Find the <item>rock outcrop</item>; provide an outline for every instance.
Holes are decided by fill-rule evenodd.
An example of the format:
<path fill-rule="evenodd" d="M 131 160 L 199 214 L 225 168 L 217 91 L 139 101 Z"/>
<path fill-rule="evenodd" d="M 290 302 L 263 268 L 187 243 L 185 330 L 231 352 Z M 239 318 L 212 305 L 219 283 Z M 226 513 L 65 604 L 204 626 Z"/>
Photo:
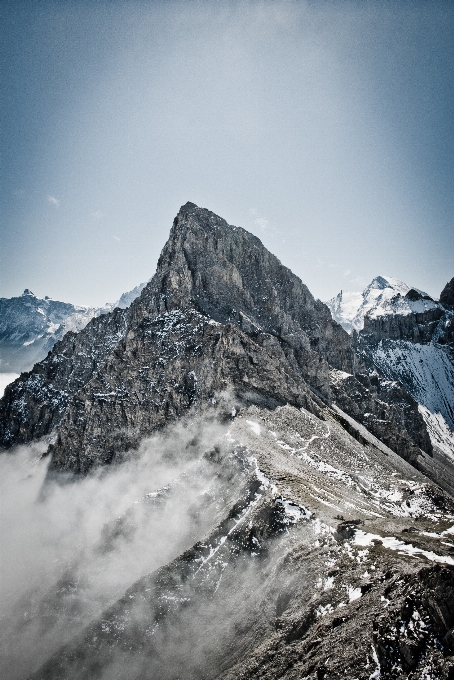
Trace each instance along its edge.
<path fill-rule="evenodd" d="M 440 295 L 440 303 L 447 307 L 454 307 L 454 276 L 446 285 L 442 291 Z"/>

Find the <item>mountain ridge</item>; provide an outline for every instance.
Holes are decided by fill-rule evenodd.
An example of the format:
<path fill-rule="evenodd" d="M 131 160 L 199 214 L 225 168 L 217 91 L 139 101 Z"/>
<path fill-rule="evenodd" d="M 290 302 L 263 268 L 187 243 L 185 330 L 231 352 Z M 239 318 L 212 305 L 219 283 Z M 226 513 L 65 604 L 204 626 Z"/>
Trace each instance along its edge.
<path fill-rule="evenodd" d="M 425 293 L 389 277 L 376 277 L 361 294 L 350 294 L 354 303 L 349 306 L 349 297 L 342 293 L 330 301 L 331 314 L 347 329 L 353 330 L 354 343 L 358 354 L 371 369 L 376 369 L 390 381 L 399 381 L 418 403 L 431 435 L 432 444 L 449 456 L 454 456 L 454 317 L 452 303 L 453 279 L 447 283 L 441 294 L 439 302 L 431 300 Z M 343 294 L 346 299 L 342 304 Z M 357 295 L 362 298 L 358 302 Z"/>

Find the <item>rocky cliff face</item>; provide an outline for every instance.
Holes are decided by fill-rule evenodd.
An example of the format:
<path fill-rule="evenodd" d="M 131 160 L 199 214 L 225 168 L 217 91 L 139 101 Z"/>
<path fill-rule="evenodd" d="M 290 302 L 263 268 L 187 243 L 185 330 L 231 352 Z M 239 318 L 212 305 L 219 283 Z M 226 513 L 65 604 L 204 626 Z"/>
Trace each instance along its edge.
<path fill-rule="evenodd" d="M 57 438 L 50 448 L 53 468 L 85 473 L 92 465 L 107 463 L 138 444 L 143 436 L 192 410 L 219 407 L 219 395 L 226 391 L 240 404 L 258 403 L 303 405 L 315 414 L 335 397 L 341 407 L 408 459 L 414 459 L 418 448 L 431 452 L 421 416 L 407 398 L 388 400 L 379 397 L 375 383 L 367 386 L 367 410 L 353 395 L 364 392 L 359 371 L 363 370 L 347 333 L 331 319 L 327 306 L 315 300 L 303 283 L 264 248 L 258 239 L 242 229 L 228 225 L 223 219 L 189 202 L 180 210 L 160 258 L 155 276 L 126 311 L 117 310 L 92 321 L 79 335 L 67 335 L 42 363 L 7 389 L 2 404 L 2 443 L 7 446 L 52 433 Z M 351 378 L 340 383 L 332 380 L 332 369 L 350 374 Z M 365 422 L 361 412 L 377 414 Z M 389 425 L 383 427 L 384 413 Z"/>
<path fill-rule="evenodd" d="M 440 295 L 440 303 L 447 307 L 454 307 L 454 276 L 446 285 Z"/>
<path fill-rule="evenodd" d="M 372 318 L 365 317 L 364 328 L 356 337 L 356 345 L 358 353 L 366 363 L 372 364 L 389 379 L 398 380 L 413 397 L 432 414 L 440 414 L 454 431 L 454 364 L 453 341 L 454 313 L 440 304 L 436 308 L 420 314 L 388 315 Z M 448 448 L 454 446 L 454 440 Z"/>
<path fill-rule="evenodd" d="M 445 312 L 440 306 L 420 313 L 411 313 L 406 315 L 396 314 L 390 314 L 372 318 L 366 315 L 364 319 L 364 326 L 361 332 L 361 339 L 368 338 L 369 343 L 377 343 L 384 339 L 396 341 L 400 340 L 423 344 L 431 341 L 438 328 L 441 332 L 438 335 L 440 339 L 443 333 L 445 318 Z M 443 317 L 443 323 L 439 323 Z"/>

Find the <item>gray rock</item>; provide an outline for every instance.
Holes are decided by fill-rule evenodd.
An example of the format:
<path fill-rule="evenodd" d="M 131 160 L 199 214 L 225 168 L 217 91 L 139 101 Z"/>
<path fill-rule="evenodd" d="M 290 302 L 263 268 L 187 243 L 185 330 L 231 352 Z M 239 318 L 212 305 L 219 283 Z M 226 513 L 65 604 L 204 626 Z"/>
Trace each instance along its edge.
<path fill-rule="evenodd" d="M 446 285 L 442 291 L 440 295 L 440 303 L 445 306 L 450 307 L 454 306 L 454 276 Z"/>

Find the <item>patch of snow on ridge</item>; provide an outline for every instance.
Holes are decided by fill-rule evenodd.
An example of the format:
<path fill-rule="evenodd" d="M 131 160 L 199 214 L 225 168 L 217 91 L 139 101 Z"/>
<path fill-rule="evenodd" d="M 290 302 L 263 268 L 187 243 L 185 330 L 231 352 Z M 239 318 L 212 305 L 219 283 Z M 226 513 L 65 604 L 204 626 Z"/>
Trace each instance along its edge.
<path fill-rule="evenodd" d="M 423 405 L 419 404 L 418 409 L 423 417 L 427 427 L 432 444 L 440 449 L 454 461 L 454 433 L 448 425 L 441 413 L 433 413 Z"/>
<path fill-rule="evenodd" d="M 413 397 L 433 414 L 440 413 L 450 428 L 454 429 L 454 366 L 444 348 L 432 343 L 424 345 L 401 340 L 395 341 L 380 341 L 378 346 L 373 352 L 373 359 L 376 366 L 384 375 L 395 380 L 399 380 Z"/>
<path fill-rule="evenodd" d="M 259 424 L 253 421 L 247 420 L 247 423 L 250 427 L 253 432 L 258 436 L 260 436 L 261 432 L 261 429 Z"/>
<path fill-rule="evenodd" d="M 282 506 L 284 510 L 285 514 L 289 520 L 289 523 L 293 524 L 302 519 L 311 519 L 312 513 L 307 509 L 295 504 L 281 498 L 276 499 L 276 503 Z"/>
<path fill-rule="evenodd" d="M 394 537 L 383 537 L 376 534 L 365 532 L 361 530 L 356 530 L 353 540 L 355 545 L 366 546 L 372 545 L 374 541 L 380 541 L 384 547 L 393 551 L 397 551 L 401 554 L 413 557 L 423 556 L 434 562 L 454 565 L 454 559 L 448 556 L 441 556 L 431 551 L 427 551 L 416 547 L 409 543 L 406 543 Z"/>
<path fill-rule="evenodd" d="M 362 293 L 342 291 L 326 303 L 330 310 L 333 318 L 349 332 L 353 330 L 360 331 L 364 326 L 364 318 L 366 314 L 371 318 L 391 314 L 398 314 L 407 315 L 411 313 L 419 313 L 439 306 L 425 292 L 410 286 L 403 282 L 392 277 L 377 276 Z M 410 290 L 415 291 L 420 299 L 411 299 L 406 296 Z"/>

